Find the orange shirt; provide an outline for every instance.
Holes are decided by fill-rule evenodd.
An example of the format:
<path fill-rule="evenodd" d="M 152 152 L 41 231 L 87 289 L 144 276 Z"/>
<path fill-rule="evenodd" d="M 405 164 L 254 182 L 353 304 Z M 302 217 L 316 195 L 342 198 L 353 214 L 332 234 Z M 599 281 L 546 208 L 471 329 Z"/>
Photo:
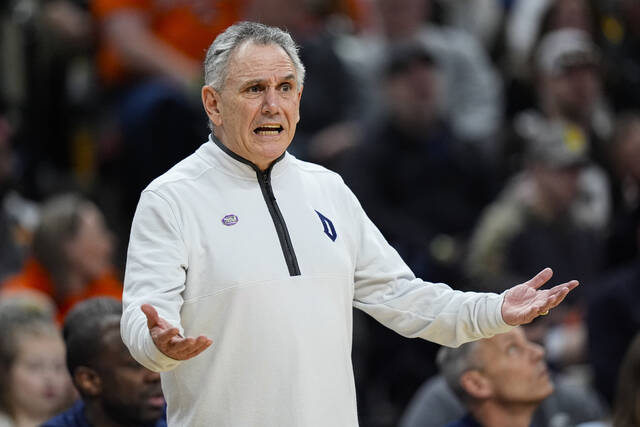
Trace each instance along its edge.
<path fill-rule="evenodd" d="M 26 262 L 21 272 L 7 279 L 0 288 L 2 293 L 10 294 L 22 291 L 33 291 L 41 293 L 49 297 L 57 305 L 57 320 L 60 325 L 66 314 L 76 303 L 92 297 L 101 296 L 108 296 L 121 300 L 123 286 L 121 282 L 110 272 L 95 280 L 87 284 L 85 288 L 81 292 L 67 296 L 63 301 L 56 297 L 54 285 L 49 274 L 37 260 L 30 258 Z"/>
<path fill-rule="evenodd" d="M 148 17 L 149 29 L 161 40 L 191 58 L 201 62 L 204 58 L 207 49 L 218 34 L 238 20 L 241 8 L 245 1 L 238 0 L 93 0 L 91 4 L 92 12 L 98 23 L 120 12 L 131 10 L 144 13 Z M 98 53 L 98 64 L 101 76 L 106 84 L 116 83 L 126 78 L 127 72 L 115 49 L 103 40 Z"/>

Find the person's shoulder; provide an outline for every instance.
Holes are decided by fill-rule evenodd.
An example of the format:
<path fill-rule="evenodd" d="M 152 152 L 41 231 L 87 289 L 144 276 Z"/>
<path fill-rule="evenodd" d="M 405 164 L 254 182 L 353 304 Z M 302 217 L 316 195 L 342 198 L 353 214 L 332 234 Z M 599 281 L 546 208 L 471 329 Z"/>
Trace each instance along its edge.
<path fill-rule="evenodd" d="M 174 185 L 178 183 L 187 183 L 192 182 L 200 177 L 207 171 L 211 169 L 212 165 L 208 163 L 198 155 L 196 151 L 176 164 L 164 173 L 156 178 L 147 185 L 146 190 L 159 191 L 164 187 Z"/>
<path fill-rule="evenodd" d="M 68 410 L 57 415 L 44 423 L 41 427 L 91 427 L 84 415 L 84 402 L 80 399 Z"/>
<path fill-rule="evenodd" d="M 295 168 L 299 173 L 307 175 L 316 179 L 321 179 L 336 182 L 334 183 L 344 184 L 342 177 L 337 173 L 328 169 L 325 167 L 318 164 L 298 159 L 292 155 L 288 154 L 288 161 L 292 168 Z"/>

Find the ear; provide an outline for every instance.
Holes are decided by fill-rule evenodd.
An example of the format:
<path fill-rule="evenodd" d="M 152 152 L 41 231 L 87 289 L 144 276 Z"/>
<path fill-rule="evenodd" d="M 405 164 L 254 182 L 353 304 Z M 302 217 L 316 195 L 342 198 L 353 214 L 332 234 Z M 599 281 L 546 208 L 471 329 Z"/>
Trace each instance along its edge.
<path fill-rule="evenodd" d="M 301 85 L 297 94 L 298 107 L 296 121 L 297 124 L 300 120 L 300 112 L 299 108 L 302 94 L 304 86 L 302 85 Z"/>
<path fill-rule="evenodd" d="M 204 85 L 201 91 L 202 100 L 205 111 L 211 122 L 216 126 L 222 125 L 222 116 L 220 99 L 220 95 L 215 89 L 208 85 Z"/>
<path fill-rule="evenodd" d="M 475 370 L 471 370 L 464 373 L 460 378 L 460 385 L 469 395 L 477 399 L 485 399 L 490 398 L 493 394 L 493 389 L 491 383 L 488 378 L 479 371 Z"/>
<path fill-rule="evenodd" d="M 78 366 L 73 373 L 73 382 L 82 395 L 91 396 L 97 396 L 101 394 L 102 390 L 102 383 L 101 378 L 97 372 L 91 368 L 84 366 Z"/>

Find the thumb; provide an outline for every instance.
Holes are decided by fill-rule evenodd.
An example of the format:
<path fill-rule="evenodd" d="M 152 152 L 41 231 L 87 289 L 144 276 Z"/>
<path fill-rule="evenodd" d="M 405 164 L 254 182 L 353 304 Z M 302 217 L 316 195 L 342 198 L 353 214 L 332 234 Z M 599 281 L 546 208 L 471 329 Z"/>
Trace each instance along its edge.
<path fill-rule="evenodd" d="M 142 304 L 141 309 L 147 318 L 147 325 L 149 329 L 150 329 L 159 324 L 159 316 L 157 312 L 153 306 L 149 304 Z"/>

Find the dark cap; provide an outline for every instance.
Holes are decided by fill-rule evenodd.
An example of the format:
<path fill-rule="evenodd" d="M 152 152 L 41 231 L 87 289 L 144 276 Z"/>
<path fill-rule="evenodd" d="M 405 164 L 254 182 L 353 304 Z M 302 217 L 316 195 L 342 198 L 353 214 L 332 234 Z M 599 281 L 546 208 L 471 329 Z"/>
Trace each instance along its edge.
<path fill-rule="evenodd" d="M 556 168 L 561 168 L 579 166 L 585 165 L 588 161 L 588 141 L 587 137 L 581 128 L 573 124 L 560 121 L 547 121 L 542 124 L 538 130 L 527 139 L 526 155 L 529 162 Z"/>
<path fill-rule="evenodd" d="M 437 66 L 435 59 L 427 47 L 418 41 L 398 43 L 390 45 L 387 50 L 387 58 L 384 70 L 384 76 L 392 76 L 404 71 L 411 65 L 417 62 L 432 66 Z"/>

